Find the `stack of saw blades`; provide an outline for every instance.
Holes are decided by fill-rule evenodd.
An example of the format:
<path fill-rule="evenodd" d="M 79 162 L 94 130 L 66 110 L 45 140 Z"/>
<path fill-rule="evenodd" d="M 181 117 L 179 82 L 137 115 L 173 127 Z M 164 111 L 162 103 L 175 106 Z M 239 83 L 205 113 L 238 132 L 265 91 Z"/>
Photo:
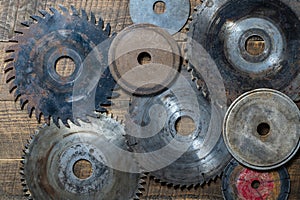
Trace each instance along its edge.
<path fill-rule="evenodd" d="M 37 130 L 24 150 L 21 172 L 25 195 L 31 199 L 140 199 L 143 190 L 144 176 L 153 176 L 162 183 L 175 187 L 195 187 L 206 183 L 222 175 L 222 191 L 225 199 L 287 199 L 290 189 L 289 175 L 285 167 L 297 152 L 300 146 L 300 112 L 296 104 L 300 99 L 300 2 L 288 0 L 255 0 L 242 2 L 238 0 L 205 0 L 195 8 L 190 18 L 190 4 L 189 0 L 175 1 L 167 0 L 161 1 L 151 0 L 147 1 L 131 0 L 129 4 L 131 17 L 134 24 L 125 28 L 117 34 L 110 34 L 110 24 L 105 25 L 101 18 L 97 20 L 92 12 L 89 16 L 84 10 L 80 12 L 72 6 L 70 10 L 62 6 L 58 9 L 50 7 L 50 12 L 41 9 L 39 16 L 31 16 L 33 21 L 23 22 L 24 28 L 18 31 L 18 35 L 10 40 L 13 44 L 6 50 L 5 69 L 10 92 L 14 92 L 15 99 L 20 100 L 21 108 L 27 108 L 30 117 L 34 111 L 38 122 L 44 117 L 45 125 Z M 124 106 L 127 111 L 125 123 L 120 122 L 106 111 L 120 95 L 120 89 L 130 97 L 130 103 Z M 59 72 L 60 59 L 68 59 L 75 66 L 69 74 Z M 78 173 L 78 168 L 85 168 L 84 174 Z"/>

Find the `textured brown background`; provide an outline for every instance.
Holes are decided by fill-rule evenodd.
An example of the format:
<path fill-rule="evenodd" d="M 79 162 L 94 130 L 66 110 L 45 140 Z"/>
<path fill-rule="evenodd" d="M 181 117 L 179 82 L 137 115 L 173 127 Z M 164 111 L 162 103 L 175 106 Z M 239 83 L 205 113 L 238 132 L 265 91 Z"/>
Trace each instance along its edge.
<path fill-rule="evenodd" d="M 1 68 L 0 79 L 0 150 L 0 199 L 24 199 L 22 189 L 19 172 L 20 162 L 23 147 L 29 137 L 38 125 L 35 120 L 28 117 L 26 112 L 20 110 L 19 102 L 14 102 L 12 95 L 8 93 L 8 88 L 5 82 L 5 76 Z M 93 11 L 97 17 L 102 16 L 105 22 L 110 22 L 112 26 L 112 31 L 118 32 L 132 23 L 129 15 L 128 0 L 77 0 L 73 1 L 69 0 L 0 0 L 0 62 L 3 68 L 4 49 L 8 44 L 8 39 L 14 35 L 14 30 L 20 27 L 20 22 L 29 19 L 29 15 L 36 14 L 38 9 L 47 9 L 51 6 L 57 7 L 58 3 L 67 6 L 73 5 L 77 8 L 83 8 L 88 12 Z M 202 199 L 223 199 L 220 188 L 220 181 L 219 177 L 217 180 L 198 188 L 188 190 L 174 189 L 160 184 L 151 179 L 148 179 L 142 199 L 183 199 L 187 200 Z M 299 171 L 300 156 L 298 155 L 289 165 L 288 169 L 291 177 L 291 193 L 289 199 L 294 200 L 300 199 L 300 169 Z M 113 112 L 121 118 L 123 118 L 124 112 L 123 106 L 129 98 L 126 97 L 120 97 Z M 192 8 L 196 5 L 200 3 L 200 0 L 191 0 Z"/>

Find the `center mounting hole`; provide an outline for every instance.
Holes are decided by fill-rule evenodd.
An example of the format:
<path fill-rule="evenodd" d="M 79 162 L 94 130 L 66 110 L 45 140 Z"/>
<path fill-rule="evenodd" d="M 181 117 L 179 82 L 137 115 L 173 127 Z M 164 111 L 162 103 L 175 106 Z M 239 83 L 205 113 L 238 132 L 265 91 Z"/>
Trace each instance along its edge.
<path fill-rule="evenodd" d="M 270 125 L 267 123 L 260 123 L 257 127 L 257 131 L 260 136 L 265 136 L 269 134 L 270 132 Z"/>
<path fill-rule="evenodd" d="M 92 169 L 92 165 L 88 160 L 82 159 L 80 160 L 78 160 L 73 166 L 73 172 L 76 177 L 80 179 L 84 179 L 83 180 L 88 178 L 92 175 L 93 171 Z"/>
<path fill-rule="evenodd" d="M 260 185 L 260 181 L 256 180 L 255 180 L 251 183 L 251 187 L 254 189 L 258 189 Z"/>
<path fill-rule="evenodd" d="M 162 14 L 164 13 L 166 9 L 166 5 L 165 2 L 161 1 L 156 1 L 153 6 L 153 9 L 156 14 Z"/>
<path fill-rule="evenodd" d="M 183 117 L 178 118 L 175 124 L 175 128 L 177 133 L 183 136 L 187 136 L 194 132 L 196 128 L 195 123 L 193 119 L 187 116 L 183 116 Z"/>
<path fill-rule="evenodd" d="M 142 65 L 148 64 L 151 63 L 151 56 L 150 54 L 146 52 L 143 52 L 139 54 L 137 59 L 139 64 Z"/>
<path fill-rule="evenodd" d="M 55 70 L 58 75 L 62 77 L 67 77 L 71 76 L 74 72 L 76 67 L 74 60 L 70 57 L 66 56 L 62 56 L 56 61 L 55 66 Z"/>
<path fill-rule="evenodd" d="M 263 54 L 263 53 L 265 49 L 265 42 L 263 38 L 257 35 L 252 35 L 254 36 L 250 36 L 246 41 L 245 47 L 247 52 L 251 55 L 253 56 L 257 56 Z"/>

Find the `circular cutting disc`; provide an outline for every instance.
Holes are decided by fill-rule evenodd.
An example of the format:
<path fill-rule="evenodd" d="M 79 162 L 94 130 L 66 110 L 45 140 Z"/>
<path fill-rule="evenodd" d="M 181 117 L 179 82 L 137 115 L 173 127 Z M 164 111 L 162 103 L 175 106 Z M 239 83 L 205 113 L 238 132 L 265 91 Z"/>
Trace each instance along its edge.
<path fill-rule="evenodd" d="M 228 110 L 225 117 L 223 127 L 223 134 L 226 145 L 233 156 L 240 162 L 250 168 L 261 170 L 273 169 L 282 165 L 291 159 L 295 154 L 299 148 L 300 132 L 300 112 L 294 102 L 285 95 L 277 91 L 269 89 L 258 89 L 244 94 L 234 101 Z"/>
<path fill-rule="evenodd" d="M 174 39 L 167 32 L 160 28 L 149 24 L 138 24 L 126 28 L 115 37 L 109 51 L 109 58 L 110 70 L 114 78 L 120 86 L 131 94 L 142 95 L 149 95 L 157 93 L 167 88 L 177 75 L 181 60 L 179 47 Z"/>
<path fill-rule="evenodd" d="M 257 0 L 245 1 L 242 3 L 238 0 L 205 0 L 202 4 L 198 6 L 190 24 L 189 39 L 189 44 L 198 43 L 204 47 L 215 61 L 222 76 L 227 93 L 228 104 L 232 103 L 238 96 L 248 91 L 259 88 L 270 88 L 278 90 L 284 93 L 293 99 L 299 98 L 300 74 L 300 15 L 300 5 L 299 1 L 294 0 L 279 0 L 271 1 Z M 192 53 L 188 51 L 188 60 Z"/>
<path fill-rule="evenodd" d="M 149 172 L 162 182 L 166 182 L 175 186 L 191 186 L 205 183 L 217 177 L 232 157 L 227 150 L 221 135 L 221 131 L 213 121 L 218 117 L 212 119 L 212 107 L 210 103 L 197 88 L 195 83 L 191 80 L 190 73 L 183 68 L 178 78 L 171 88 L 156 96 L 152 97 L 137 97 L 133 98 L 126 121 L 126 137 L 128 141 L 128 145 L 133 151 L 137 153 L 136 158 L 141 168 Z M 179 125 L 182 124 L 183 129 L 190 130 L 186 132 L 182 132 Z"/>
<path fill-rule="evenodd" d="M 60 118 L 64 124 L 68 125 L 67 119 L 75 123 L 78 118 L 84 120 L 88 114 L 92 114 L 96 106 L 100 104 L 98 111 L 106 111 L 101 105 L 110 105 L 108 98 L 111 98 L 112 90 L 115 86 L 115 82 L 108 69 L 107 62 L 107 56 L 108 48 L 97 49 L 96 47 L 109 39 L 110 29 L 109 23 L 103 31 L 103 20 L 100 18 L 97 24 L 94 16 L 92 13 L 89 20 L 86 12 L 82 9 L 81 14 L 72 6 L 72 13 L 66 8 L 61 6 L 59 11 L 54 8 L 50 8 L 52 15 L 44 10 L 40 10 L 41 16 L 31 16 L 35 21 L 34 23 L 24 22 L 24 27 L 16 37 L 10 41 L 15 43 L 6 49 L 8 56 L 5 60 L 5 72 L 7 72 L 7 82 L 10 82 L 10 92 L 14 91 L 15 99 L 20 99 L 21 108 L 24 108 L 26 104 L 30 117 L 34 109 L 36 117 L 39 122 L 42 114 L 49 125 L 50 115 L 57 125 Z M 90 84 L 95 86 L 91 88 L 97 91 L 96 98 L 98 102 L 89 110 L 84 102 L 91 97 L 94 92 L 87 89 Z M 64 62 L 63 67 L 67 68 L 74 63 L 74 70 L 70 70 L 70 74 L 62 74 L 59 70 L 60 68 L 59 61 L 66 59 L 70 61 L 69 65 Z M 90 70 L 99 74 L 99 78 L 94 82 L 88 79 L 78 83 Z M 72 107 L 76 103 L 78 112 L 74 113 Z M 96 49 L 98 54 L 93 57 L 89 55 Z M 74 92 L 74 86 L 76 84 L 77 96 Z"/>
<path fill-rule="evenodd" d="M 137 24 L 142 23 L 147 23 L 151 24 L 156 25 L 167 30 L 170 34 L 174 34 L 180 30 L 185 24 L 189 16 L 190 12 L 190 0 L 161 0 L 163 1 L 157 0 L 130 0 L 130 13 L 132 21 Z M 162 13 L 155 13 L 155 4 L 159 2 L 165 5 L 165 11 Z"/>
<path fill-rule="evenodd" d="M 233 161 L 229 163 L 227 167 L 225 168 L 222 180 L 222 189 L 223 195 L 226 200 L 233 200 L 237 199 L 242 200 L 265 200 L 269 199 L 278 200 L 284 200 L 288 199 L 288 195 L 290 190 L 290 181 L 288 171 L 283 167 L 275 171 L 270 171 L 266 172 L 256 171 L 246 168 L 241 165 L 239 165 L 237 161 L 233 160 Z"/>
<path fill-rule="evenodd" d="M 27 194 L 31 198 L 40 200 L 59 199 L 65 200 L 70 199 L 78 200 L 87 199 L 91 200 L 108 199 L 135 199 L 139 188 L 139 174 L 123 172 L 114 169 L 110 167 L 110 162 L 117 162 L 121 165 L 127 162 L 122 156 L 117 154 L 107 153 L 110 146 L 116 146 L 126 151 L 125 139 L 122 135 L 124 134 L 124 127 L 109 116 L 104 115 L 100 115 L 99 119 L 93 118 L 89 118 L 92 123 L 81 123 L 81 127 L 72 124 L 70 128 L 63 126 L 59 128 L 53 124 L 49 126 L 45 125 L 43 128 L 39 129 L 26 149 L 23 162 L 24 164 L 22 173 Z M 84 177 L 74 171 L 80 162 L 89 163 L 90 169 L 86 168 L 86 174 Z M 133 168 L 137 165 L 132 162 L 129 166 Z"/>

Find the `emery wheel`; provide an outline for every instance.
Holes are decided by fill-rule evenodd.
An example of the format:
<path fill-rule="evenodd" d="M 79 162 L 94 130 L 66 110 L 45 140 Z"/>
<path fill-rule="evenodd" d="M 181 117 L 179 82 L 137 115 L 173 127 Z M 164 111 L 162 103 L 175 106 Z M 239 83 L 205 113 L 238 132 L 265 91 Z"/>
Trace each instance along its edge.
<path fill-rule="evenodd" d="M 98 22 L 92 12 L 89 18 L 87 14 L 83 9 L 81 13 L 71 6 L 70 12 L 67 8 L 60 6 L 60 11 L 52 7 L 50 9 L 51 13 L 44 10 L 40 10 L 41 16 L 31 16 L 35 22 L 25 22 L 21 24 L 25 25 L 11 41 L 12 45 L 5 49 L 8 55 L 5 59 L 5 66 L 4 70 L 7 74 L 6 81 L 10 83 L 9 90 L 14 93 L 15 98 L 20 100 L 21 108 L 27 107 L 30 117 L 34 110 L 36 117 L 39 122 L 42 114 L 49 125 L 51 116 L 54 123 L 58 125 L 58 119 L 61 119 L 64 124 L 68 127 L 68 119 L 75 123 L 77 119 L 85 120 L 87 115 L 92 114 L 96 106 L 98 111 L 106 111 L 101 105 L 111 105 L 110 100 L 115 82 L 109 71 L 107 63 L 107 55 L 109 47 L 101 49 L 97 48 L 99 44 L 112 40 L 109 36 L 110 32 L 110 27 L 109 23 L 103 30 L 104 23 L 101 17 Z M 89 99 L 92 92 L 87 90 L 89 84 L 95 84 L 99 84 L 92 89 L 97 89 L 96 97 L 98 105 L 93 106 L 92 110 L 87 109 L 84 103 L 85 99 Z M 59 66 L 58 62 L 64 58 L 68 58 L 74 65 L 74 71 L 70 70 L 70 74 L 63 74 L 59 73 Z M 102 74 L 94 83 L 87 79 L 78 83 L 87 73 L 92 71 Z M 72 108 L 75 103 L 79 112 L 75 113 Z M 76 91 L 80 93 L 75 96 L 73 88 L 76 82 Z M 93 57 L 90 54 L 96 50 L 98 54 Z"/>
<path fill-rule="evenodd" d="M 129 199 L 137 199 L 140 192 L 140 175 L 132 173 L 123 172 L 110 167 L 109 163 L 115 161 L 121 164 L 127 161 L 120 155 L 107 153 L 108 144 L 117 146 L 122 149 L 126 150 L 125 138 L 121 135 L 124 135 L 124 127 L 110 116 L 100 115 L 99 118 L 90 118 L 91 123 L 82 123 L 78 126 L 71 124 L 70 128 L 63 126 L 60 128 L 53 124 L 49 126 L 46 125 L 38 130 L 26 148 L 21 172 L 22 176 L 25 194 L 30 199 L 46 200 L 53 199 L 59 199 L 63 200 L 68 199 L 80 200 L 85 199 L 104 199 L 114 199 L 118 200 Z M 80 167 L 79 162 L 85 162 L 91 167 L 86 169 L 86 173 L 80 174 L 76 174 L 75 168 Z M 131 163 L 130 167 L 136 167 L 136 163 Z"/>
<path fill-rule="evenodd" d="M 160 181 L 176 186 L 184 187 L 185 186 L 190 187 L 203 184 L 216 178 L 221 174 L 223 169 L 232 158 L 226 147 L 221 134 L 221 128 L 213 120 L 220 118 L 212 113 L 212 106 L 209 100 L 204 97 L 201 91 L 197 89 L 196 84 L 191 80 L 189 72 L 184 67 L 172 87 L 160 94 L 152 97 L 134 97 L 131 103 L 128 116 L 126 117 L 125 124 L 127 143 L 131 150 L 136 153 L 135 157 L 140 166 L 144 171 L 148 172 Z M 182 131 L 180 127 L 186 127 Z"/>
<path fill-rule="evenodd" d="M 270 88 L 278 90 L 284 93 L 294 100 L 299 97 L 300 77 L 300 61 L 299 57 L 300 53 L 300 3 L 296 0 L 272 0 L 268 1 L 260 0 L 243 1 L 235 0 L 205 0 L 202 4 L 197 7 L 195 13 L 192 18 L 188 35 L 190 39 L 189 43 L 197 42 L 203 46 L 210 54 L 215 61 L 223 78 L 227 92 L 228 104 L 235 100 L 241 94 L 248 91 L 259 88 Z"/>
<path fill-rule="evenodd" d="M 155 0 L 142 0 L 144 1 L 136 0 L 130 0 L 130 15 L 133 22 L 137 24 L 143 23 L 147 23 L 155 25 L 165 29 L 172 35 L 176 33 L 181 30 L 181 29 L 185 24 L 189 16 L 190 12 L 190 0 L 161 0 L 163 1 Z M 162 3 L 165 7 L 165 11 L 162 13 L 155 13 L 155 5 L 158 3 Z"/>
<path fill-rule="evenodd" d="M 167 32 L 160 28 L 149 24 L 137 24 L 126 28 L 123 30 L 115 37 L 109 50 L 109 58 L 110 70 L 114 78 L 123 89 L 132 94 L 139 95 L 150 95 L 158 93 L 167 88 L 177 76 L 181 61 L 180 50 L 175 40 Z"/>
<path fill-rule="evenodd" d="M 296 153 L 300 145 L 300 112 L 294 102 L 287 96 L 277 91 L 269 89 L 257 89 L 244 94 L 234 101 L 225 115 L 223 127 L 223 134 L 224 140 L 230 152 L 239 162 L 248 167 L 259 170 L 268 170 L 281 166 L 290 160 Z"/>
<path fill-rule="evenodd" d="M 242 200 L 264 200 L 268 199 L 279 200 L 284 200 L 288 199 L 290 188 L 290 181 L 288 172 L 286 168 L 282 167 L 276 170 L 267 172 L 257 171 L 246 168 L 239 164 L 236 160 L 232 160 L 225 169 L 223 174 L 222 181 L 222 189 L 223 195 L 226 200 L 233 200 L 237 199 Z"/>

